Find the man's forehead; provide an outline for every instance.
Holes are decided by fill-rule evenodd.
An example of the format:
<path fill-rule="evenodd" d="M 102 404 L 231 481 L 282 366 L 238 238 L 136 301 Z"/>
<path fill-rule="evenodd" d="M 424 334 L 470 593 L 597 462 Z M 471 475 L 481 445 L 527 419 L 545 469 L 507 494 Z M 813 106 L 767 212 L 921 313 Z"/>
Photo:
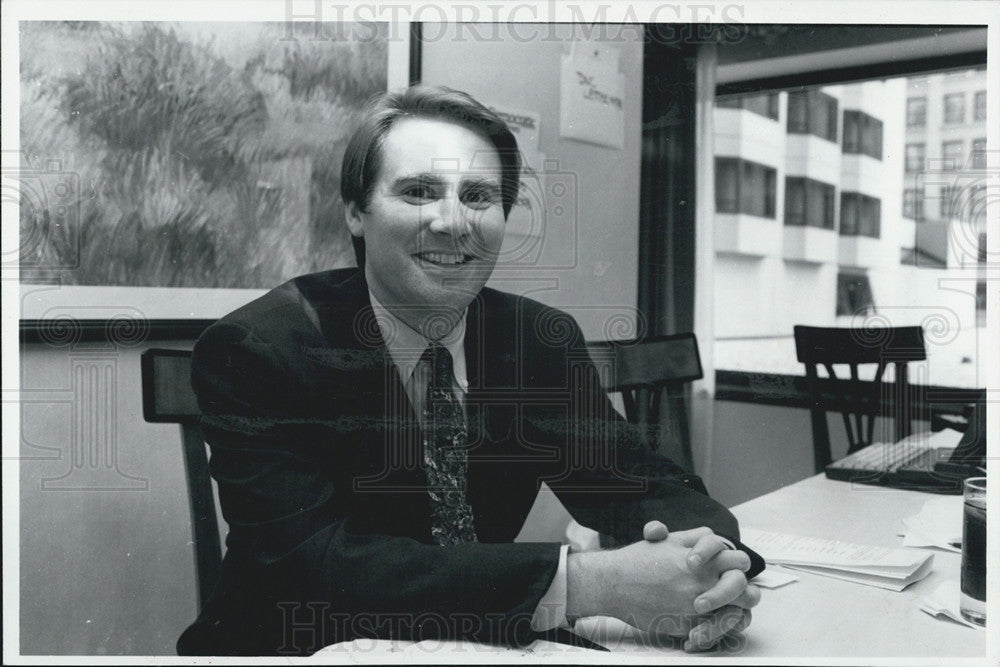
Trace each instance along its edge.
<path fill-rule="evenodd" d="M 390 129 L 383 144 L 383 168 L 385 176 L 394 179 L 407 176 L 436 175 L 443 177 L 452 174 L 485 178 L 499 178 L 501 161 L 495 146 L 482 134 L 459 123 L 431 118 L 410 117 L 398 120 Z"/>

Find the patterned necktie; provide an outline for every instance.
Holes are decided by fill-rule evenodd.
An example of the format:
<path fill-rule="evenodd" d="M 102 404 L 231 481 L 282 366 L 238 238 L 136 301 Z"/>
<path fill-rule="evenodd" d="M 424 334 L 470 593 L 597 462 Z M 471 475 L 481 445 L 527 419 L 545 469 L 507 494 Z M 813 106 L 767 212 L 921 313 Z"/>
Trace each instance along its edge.
<path fill-rule="evenodd" d="M 468 432 L 461 405 L 452 388 L 453 367 L 450 353 L 438 343 L 431 343 L 421 359 L 432 368 L 424 408 L 424 461 L 426 470 L 428 491 L 431 499 L 431 533 L 438 545 L 446 545 L 476 541 L 472 510 L 466 499 L 467 453 Z"/>

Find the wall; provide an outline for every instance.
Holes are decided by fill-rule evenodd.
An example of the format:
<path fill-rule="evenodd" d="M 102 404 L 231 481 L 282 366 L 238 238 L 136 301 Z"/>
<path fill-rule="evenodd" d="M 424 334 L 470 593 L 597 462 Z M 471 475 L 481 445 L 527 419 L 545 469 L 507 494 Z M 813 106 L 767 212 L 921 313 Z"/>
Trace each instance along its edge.
<path fill-rule="evenodd" d="M 526 293 L 543 302 L 566 309 L 578 319 L 588 339 L 631 336 L 637 297 L 638 237 L 642 71 L 642 26 L 608 26 L 595 30 L 587 26 L 522 24 L 512 27 L 497 24 L 465 26 L 425 24 L 421 80 L 465 90 L 485 104 L 540 114 L 539 150 L 550 159 L 557 159 L 562 182 L 576 185 L 560 200 L 550 195 L 546 199 L 550 214 L 558 204 L 575 205 L 578 215 L 561 227 L 549 227 L 546 242 L 563 249 L 576 246 L 578 258 L 567 268 L 552 269 L 532 266 L 510 269 L 499 266 L 490 285 L 506 291 Z M 565 139 L 559 137 L 559 87 L 561 55 L 569 52 L 571 41 L 590 38 L 620 52 L 619 71 L 625 75 L 625 146 L 622 150 Z"/>
<path fill-rule="evenodd" d="M 143 348 L 92 344 L 59 347 L 37 344 L 21 346 L 21 457 L 20 466 L 21 652 L 27 654 L 173 654 L 176 637 L 196 616 L 195 568 L 179 427 L 172 424 L 148 424 L 142 418 L 139 359 Z M 151 346 L 183 348 L 186 344 L 148 342 Z"/>

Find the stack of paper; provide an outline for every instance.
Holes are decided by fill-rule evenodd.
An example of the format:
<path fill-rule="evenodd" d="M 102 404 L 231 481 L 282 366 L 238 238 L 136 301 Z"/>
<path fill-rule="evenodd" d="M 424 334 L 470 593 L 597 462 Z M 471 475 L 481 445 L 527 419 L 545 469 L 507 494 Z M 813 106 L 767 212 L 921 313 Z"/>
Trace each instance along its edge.
<path fill-rule="evenodd" d="M 928 500 L 923 506 L 919 515 L 902 520 L 905 527 L 903 545 L 911 547 L 935 547 L 954 552 L 961 553 L 963 502 L 962 496 L 950 496 Z"/>
<path fill-rule="evenodd" d="M 766 561 L 795 569 L 901 592 L 907 586 L 926 577 L 932 569 L 933 555 L 910 550 L 885 548 L 750 529 L 743 529 L 742 541 L 763 556 Z"/>

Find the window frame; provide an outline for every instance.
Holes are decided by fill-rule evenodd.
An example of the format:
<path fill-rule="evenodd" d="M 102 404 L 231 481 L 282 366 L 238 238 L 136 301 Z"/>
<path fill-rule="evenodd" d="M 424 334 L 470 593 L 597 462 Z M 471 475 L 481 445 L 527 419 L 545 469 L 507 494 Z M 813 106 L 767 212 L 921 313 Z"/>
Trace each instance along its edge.
<path fill-rule="evenodd" d="M 836 231 L 837 216 L 836 207 L 836 186 L 805 176 L 785 175 L 785 207 L 783 221 L 783 225 L 787 227 L 810 227 L 832 231 Z M 801 221 L 790 219 L 791 213 L 790 199 L 801 183 L 802 192 L 802 213 L 795 216 L 801 215 Z M 816 210 L 821 210 L 822 219 L 818 223 L 811 214 Z M 822 199 L 822 203 L 818 204 L 814 203 L 814 198 Z"/>
<path fill-rule="evenodd" d="M 927 105 L 927 95 L 916 96 L 908 97 L 906 104 L 906 128 L 922 127 L 926 127 Z M 921 107 L 918 112 L 913 108 L 918 101 Z"/>
<path fill-rule="evenodd" d="M 942 112 L 943 124 L 948 125 L 954 125 L 963 124 L 965 121 L 966 108 L 965 97 L 966 97 L 964 92 L 945 93 L 942 98 Z M 959 110 L 960 114 L 950 114 L 949 104 L 949 100 L 956 100 L 960 100 Z M 957 118 L 953 118 L 952 115 L 957 115 Z"/>
<path fill-rule="evenodd" d="M 715 156 L 715 212 L 725 214 L 736 214 L 749 215 L 766 219 L 776 220 L 777 176 L 777 168 L 753 161 L 731 156 Z M 724 170 L 719 168 L 721 164 L 732 165 L 735 169 L 735 210 L 724 210 L 720 208 L 720 175 Z M 747 169 L 763 173 L 764 189 L 760 204 L 760 213 L 754 206 L 752 200 L 750 206 L 745 206 L 747 200 L 744 194 L 744 185 L 749 183 L 753 180 L 745 174 Z M 727 203 L 733 198 L 726 198 Z"/>

